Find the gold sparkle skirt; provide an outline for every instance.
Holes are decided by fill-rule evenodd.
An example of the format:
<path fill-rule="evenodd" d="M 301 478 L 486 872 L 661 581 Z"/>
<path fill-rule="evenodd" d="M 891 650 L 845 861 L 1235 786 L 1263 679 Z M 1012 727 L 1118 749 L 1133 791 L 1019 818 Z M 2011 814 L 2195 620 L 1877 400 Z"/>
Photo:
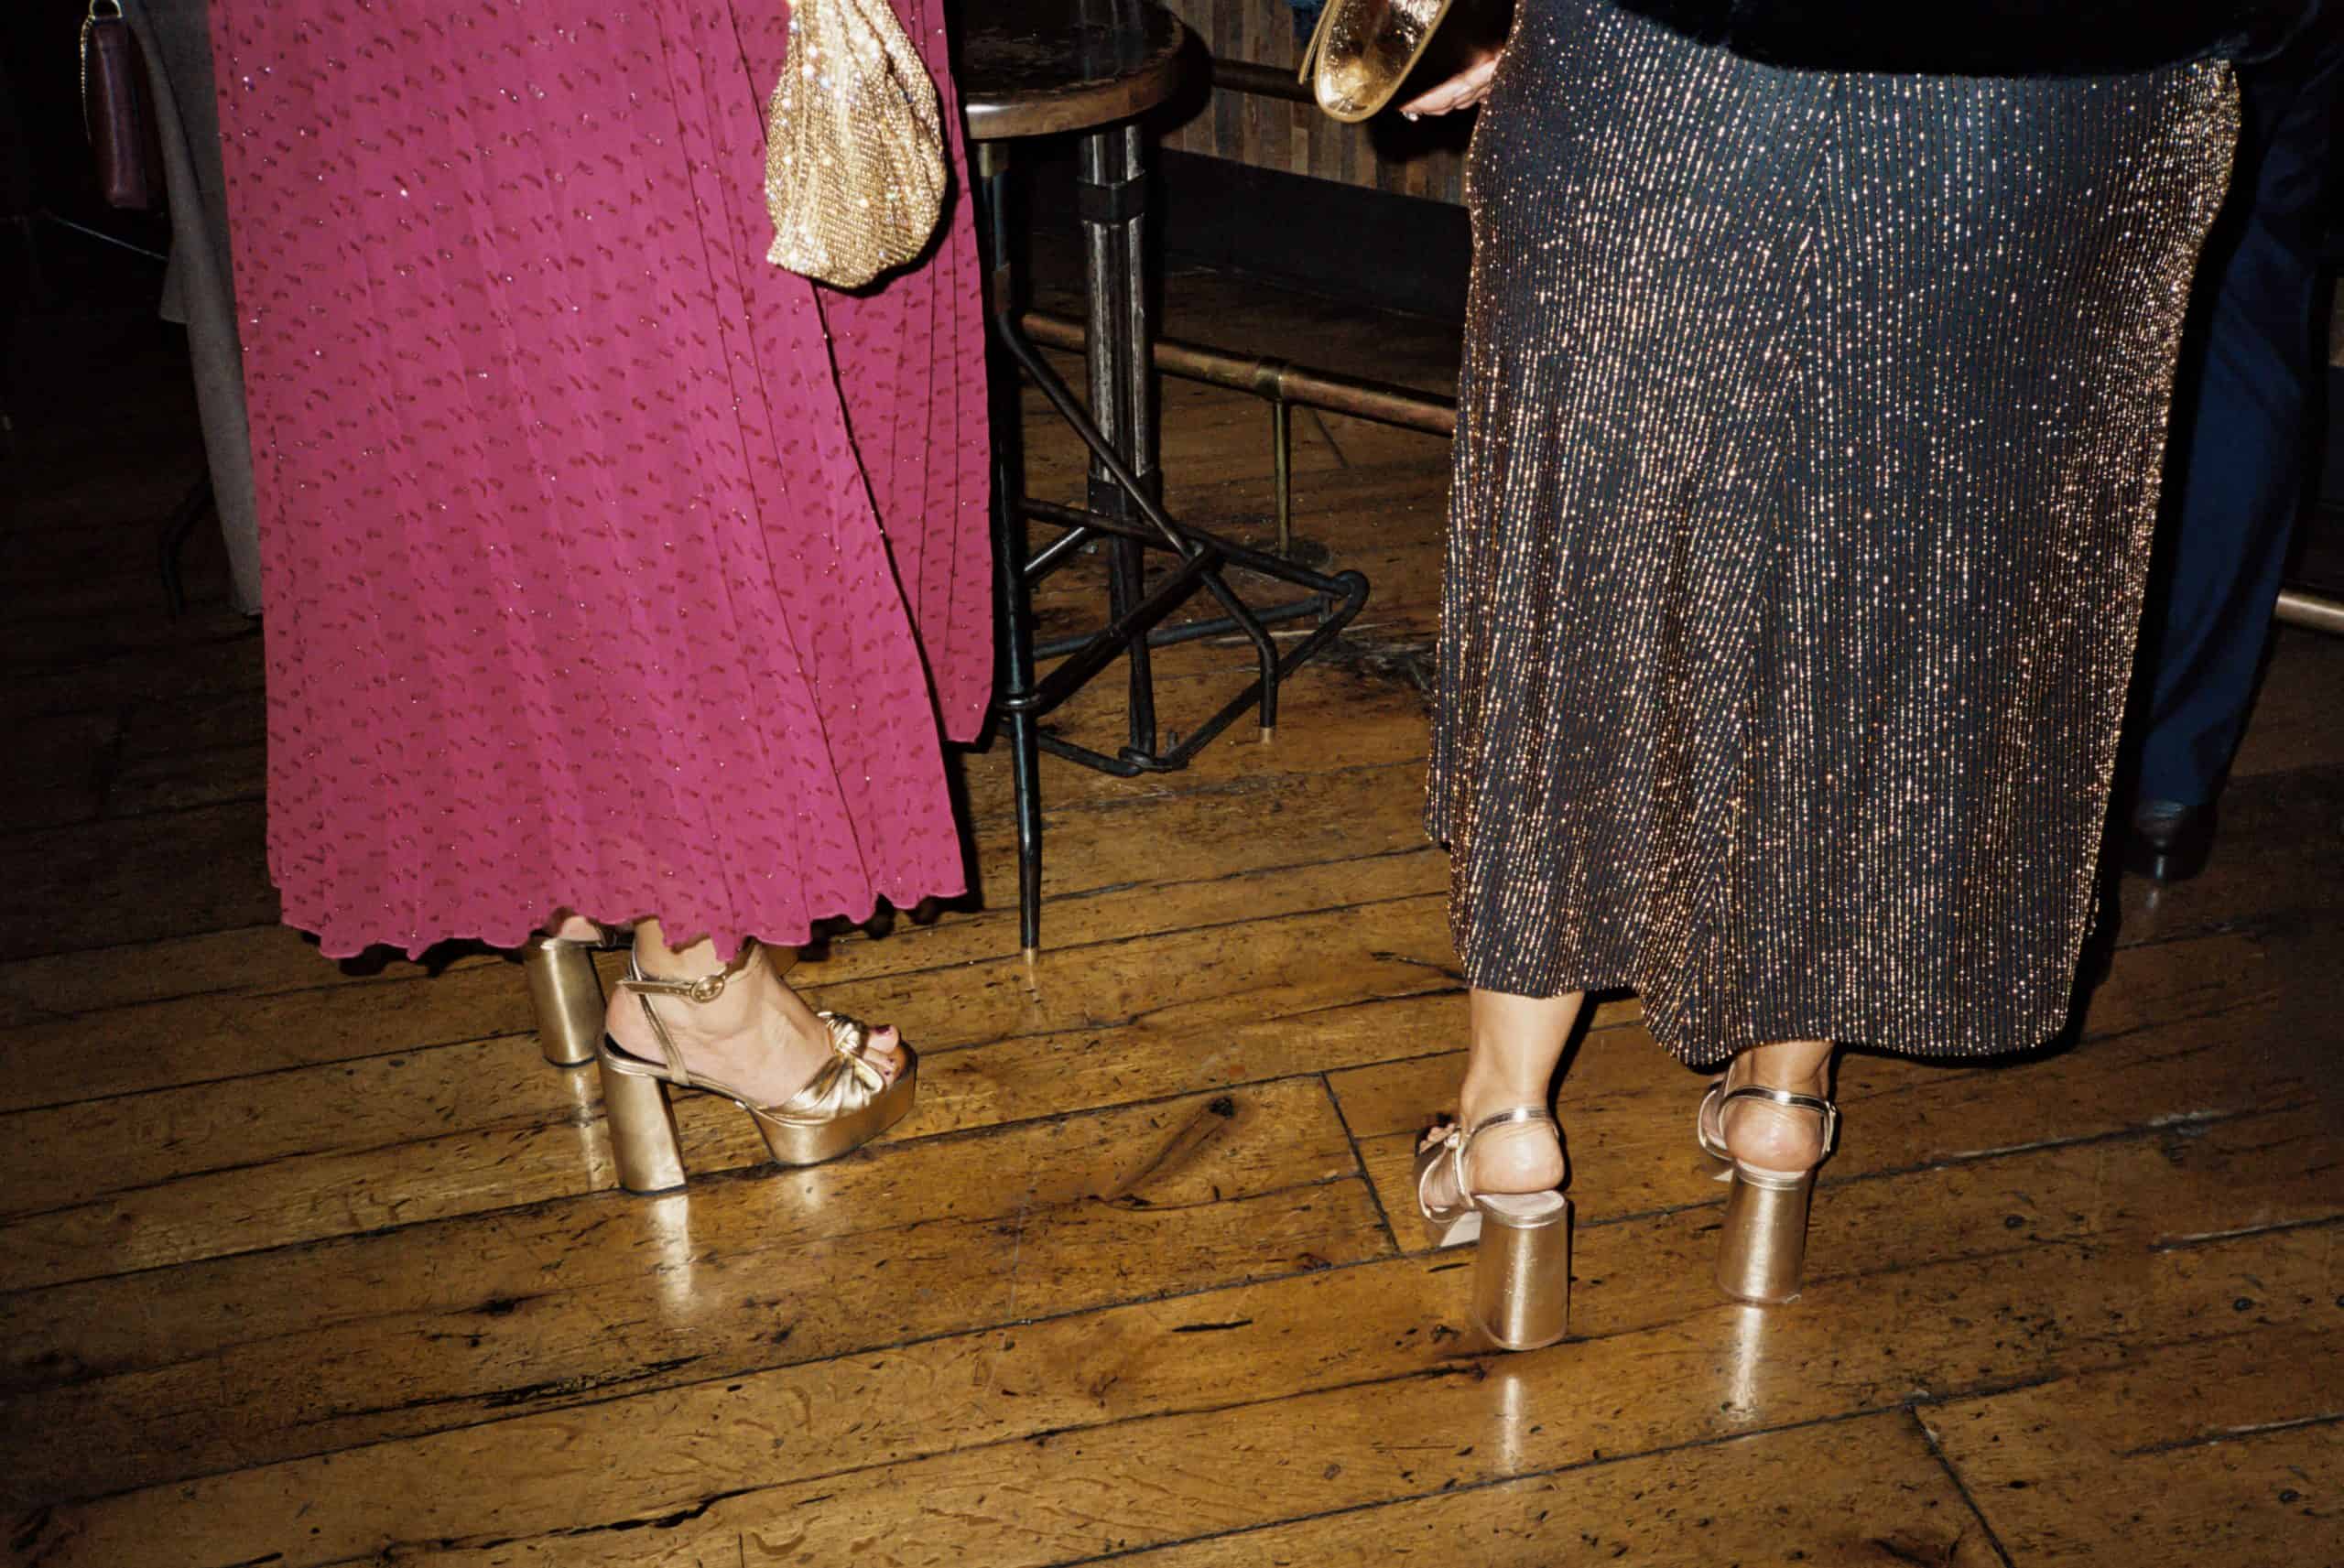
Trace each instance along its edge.
<path fill-rule="evenodd" d="M 2238 109 L 2229 68 L 2207 63 L 2125 77 L 2032 81 L 1789 72 L 1705 49 L 1597 0 L 1525 0 L 1468 165 L 1476 249 L 1461 390 L 1427 827 L 1453 851 L 1453 931 L 1472 984 L 1521 995 L 1633 986 L 1655 1039 L 1696 1065 L 1766 1040 L 1819 1037 L 1939 1056 L 2025 1049 L 2061 1027 L 2094 898 L 2095 869 L 2152 534 L 2177 339 L 2199 247 L 2226 186 Z"/>

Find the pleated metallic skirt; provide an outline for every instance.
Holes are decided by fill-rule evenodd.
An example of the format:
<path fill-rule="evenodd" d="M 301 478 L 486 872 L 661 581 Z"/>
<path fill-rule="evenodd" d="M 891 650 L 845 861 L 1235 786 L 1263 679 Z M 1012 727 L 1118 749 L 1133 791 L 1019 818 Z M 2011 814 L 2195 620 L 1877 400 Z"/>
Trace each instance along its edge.
<path fill-rule="evenodd" d="M 1698 1065 L 1768 1040 L 1818 1037 L 1933 1056 L 2023 1050 L 2062 1026 L 2094 900 L 2095 871 L 2153 530 L 2178 333 L 2201 241 L 2224 193 L 2238 117 L 2233 78 L 2219 63 L 2093 80 L 2026 81 L 1790 72 L 1704 49 L 1598 0 L 1525 0 L 1468 168 L 1475 236 L 1427 827 L 1453 851 L 1453 934 L 1473 985 L 1526 996 L 1633 987 L 1660 1043 Z"/>

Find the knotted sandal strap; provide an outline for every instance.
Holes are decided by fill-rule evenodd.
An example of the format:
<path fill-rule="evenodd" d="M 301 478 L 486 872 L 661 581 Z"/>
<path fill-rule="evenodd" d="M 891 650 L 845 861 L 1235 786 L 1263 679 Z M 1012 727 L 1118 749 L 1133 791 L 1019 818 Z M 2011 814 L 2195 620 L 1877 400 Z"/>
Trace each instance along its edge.
<path fill-rule="evenodd" d="M 681 1054 L 650 1001 L 653 995 L 674 995 L 699 1005 L 719 999 L 729 982 L 745 970 L 761 951 L 755 938 L 743 939 L 734 960 L 718 974 L 689 979 L 657 978 L 645 975 L 631 954 L 627 976 L 616 982 L 617 989 L 635 993 L 651 1030 L 662 1047 L 672 1080 L 678 1087 L 691 1087 L 694 1082 L 683 1061 Z"/>
<path fill-rule="evenodd" d="M 833 1052 L 847 1063 L 856 1077 L 867 1090 L 874 1094 L 883 1091 L 891 1080 L 864 1054 L 874 1032 L 868 1024 L 852 1016 L 828 1011 L 818 1011 L 816 1016 L 826 1024 Z"/>

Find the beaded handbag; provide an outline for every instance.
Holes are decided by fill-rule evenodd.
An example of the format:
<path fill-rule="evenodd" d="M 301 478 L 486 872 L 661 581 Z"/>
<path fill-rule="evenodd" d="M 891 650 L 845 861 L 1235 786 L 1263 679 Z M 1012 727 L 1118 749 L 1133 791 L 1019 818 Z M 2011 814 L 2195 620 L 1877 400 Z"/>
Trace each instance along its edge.
<path fill-rule="evenodd" d="M 769 103 L 766 124 L 765 196 L 776 232 L 768 261 L 835 287 L 856 287 L 918 257 L 937 227 L 947 187 L 943 138 L 935 84 L 886 0 L 794 0 L 785 69 Z"/>

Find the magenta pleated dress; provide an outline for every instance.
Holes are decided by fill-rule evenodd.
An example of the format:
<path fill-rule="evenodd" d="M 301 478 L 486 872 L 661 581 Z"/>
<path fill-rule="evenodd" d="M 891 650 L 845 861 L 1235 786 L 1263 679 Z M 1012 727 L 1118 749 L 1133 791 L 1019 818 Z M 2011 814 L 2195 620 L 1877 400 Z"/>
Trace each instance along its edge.
<path fill-rule="evenodd" d="M 269 859 L 288 924 L 316 933 L 329 956 L 472 937 L 511 947 L 565 908 L 611 922 L 657 914 L 671 935 L 802 943 L 811 922 L 964 891 L 967 872 L 947 793 L 940 738 L 969 739 L 982 724 L 993 669 L 981 279 L 939 0 L 895 0 L 938 82 L 960 191 L 928 261 L 860 295 L 827 290 L 765 263 L 762 112 L 784 60 L 787 11 L 779 0 L 645 0 L 638 4 L 212 0 L 212 14 L 262 531 L 269 740 Z"/>

